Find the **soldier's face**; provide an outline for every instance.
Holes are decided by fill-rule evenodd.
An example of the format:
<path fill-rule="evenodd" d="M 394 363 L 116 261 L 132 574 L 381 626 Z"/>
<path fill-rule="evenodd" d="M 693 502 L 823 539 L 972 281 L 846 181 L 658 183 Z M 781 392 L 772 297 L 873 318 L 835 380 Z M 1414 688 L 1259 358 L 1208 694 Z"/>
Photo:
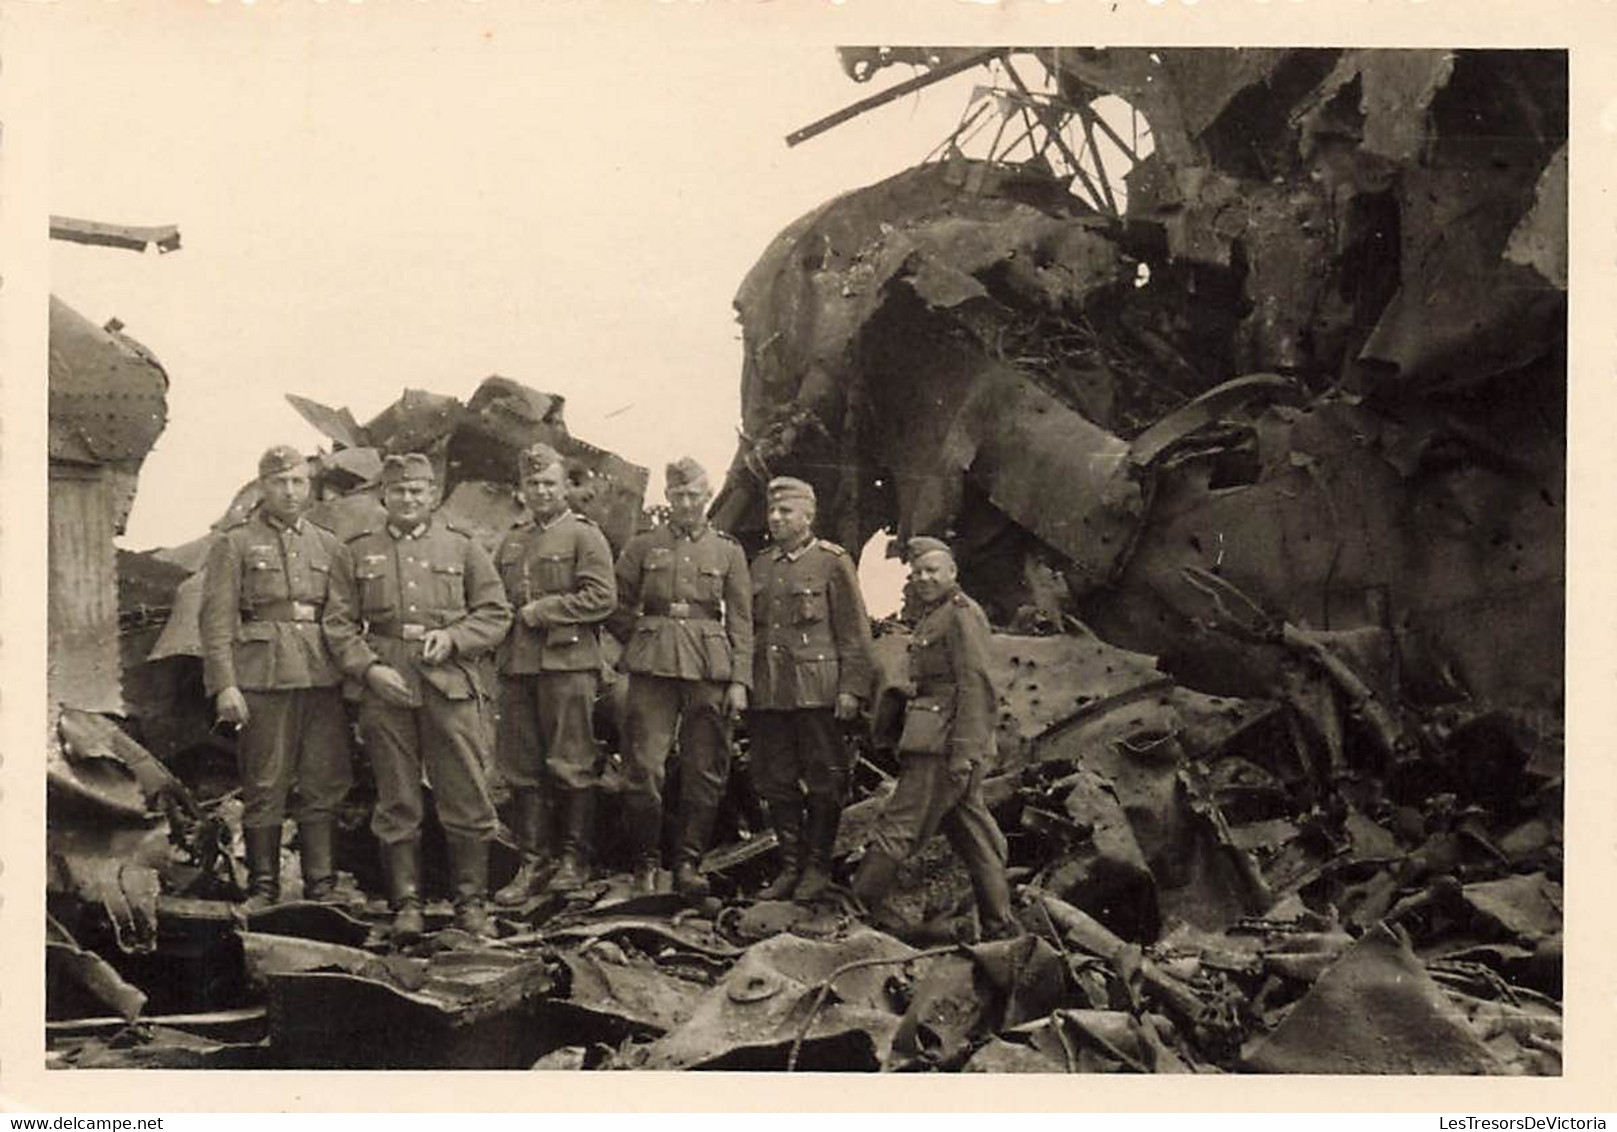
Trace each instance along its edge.
<path fill-rule="evenodd" d="M 567 507 L 567 480 L 564 465 L 557 463 L 544 468 L 530 471 L 522 480 L 524 494 L 529 510 L 537 519 L 546 520 L 556 517 Z"/>
<path fill-rule="evenodd" d="M 772 540 L 776 543 L 788 547 L 793 547 L 807 539 L 811 532 L 814 515 L 813 507 L 801 499 L 788 498 L 770 502 L 766 514 L 766 520 Z"/>
<path fill-rule="evenodd" d="M 910 581 L 918 597 L 925 602 L 936 601 L 951 589 L 957 578 L 957 566 L 952 556 L 945 551 L 935 550 L 921 555 L 910 563 Z"/>
<path fill-rule="evenodd" d="M 427 517 L 430 512 L 433 500 L 433 484 L 431 480 L 409 479 L 386 484 L 383 491 L 383 501 L 389 520 L 397 526 L 407 529 L 412 528 Z"/>
<path fill-rule="evenodd" d="M 701 521 L 713 496 L 710 488 L 704 479 L 668 488 L 667 495 L 672 520 L 682 527 L 692 527 Z"/>
<path fill-rule="evenodd" d="M 261 479 L 261 489 L 265 508 L 275 517 L 284 521 L 291 521 L 301 514 L 309 504 L 311 492 L 311 481 L 306 469 L 291 469 Z"/>

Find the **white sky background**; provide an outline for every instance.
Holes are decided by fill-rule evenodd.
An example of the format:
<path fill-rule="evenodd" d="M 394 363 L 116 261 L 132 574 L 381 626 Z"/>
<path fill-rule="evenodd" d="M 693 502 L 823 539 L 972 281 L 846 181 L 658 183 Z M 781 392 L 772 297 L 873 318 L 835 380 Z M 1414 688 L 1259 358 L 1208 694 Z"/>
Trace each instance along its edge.
<path fill-rule="evenodd" d="M 134 549 L 182 543 L 207 531 L 270 443 L 327 444 L 283 398 L 298 392 L 368 420 L 410 387 L 467 397 L 494 372 L 566 396 L 570 431 L 653 469 L 648 502 L 660 500 L 663 463 L 688 452 L 721 477 L 734 452 L 741 369 L 740 329 L 730 303 L 742 278 L 780 228 L 835 194 L 882 179 L 919 160 L 954 127 L 982 70 L 955 77 L 788 150 L 784 134 L 913 73 L 891 67 L 867 85 L 851 82 L 826 44 L 618 33 L 564 12 L 409 8 L 360 24 L 353 9 L 331 3 L 272 8 L 77 6 L 51 11 L 51 211 L 121 224 L 177 223 L 183 249 L 164 256 L 52 242 L 52 289 L 98 324 L 115 315 L 160 358 L 171 376 L 168 426 L 146 464 L 124 545 Z"/>

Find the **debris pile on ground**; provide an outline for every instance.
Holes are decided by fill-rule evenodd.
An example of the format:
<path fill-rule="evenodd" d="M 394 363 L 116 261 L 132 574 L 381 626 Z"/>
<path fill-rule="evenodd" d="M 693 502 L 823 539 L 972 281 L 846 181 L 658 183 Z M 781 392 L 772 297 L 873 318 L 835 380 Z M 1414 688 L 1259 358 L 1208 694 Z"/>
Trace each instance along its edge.
<path fill-rule="evenodd" d="M 969 881 L 941 838 L 904 869 L 895 901 L 904 939 L 868 928 L 843 890 L 811 905 L 748 899 L 769 866 L 773 838 L 756 834 L 715 848 L 704 863 L 718 897 L 696 908 L 671 895 L 625 898 L 627 876 L 609 871 L 569 898 L 550 894 L 499 915 L 500 938 L 481 942 L 455 929 L 441 882 L 424 939 L 404 950 L 392 945 L 360 809 L 341 848 L 346 906 L 292 902 L 243 918 L 234 905 L 232 794 L 199 800 L 103 717 L 66 713 L 63 778 L 98 820 L 59 818 L 52 878 L 52 1051 L 61 1064 L 1185 1072 L 1208 1071 L 1557 1073 L 1560 1047 L 1560 739 L 1507 714 L 1398 716 L 1405 761 L 1323 774 L 1306 729 L 1323 721 L 1284 701 L 1208 696 L 1168 680 L 1150 659 L 1074 634 L 993 637 L 1003 725 L 985 796 L 1008 834 L 1023 938 L 978 945 Z M 839 880 L 848 880 L 892 778 L 891 754 L 859 736 L 860 784 L 837 847 Z M 1356 751 L 1375 727 L 1344 701 L 1327 724 Z M 902 652 L 903 630 L 887 630 L 877 642 L 884 659 Z"/>
<path fill-rule="evenodd" d="M 196 589 L 204 542 L 120 561 L 123 727 L 106 718 L 120 706 L 59 696 L 50 766 L 49 1045 L 54 1065 L 1557 1074 L 1561 1064 L 1565 394 L 1565 55 L 1547 52 L 1129 49 L 1033 51 L 1059 78 L 1050 109 L 1089 120 L 1099 98 L 1124 97 L 1148 120 L 1155 148 L 1128 172 L 1126 208 L 1105 185 L 1085 200 L 1046 163 L 971 162 L 955 153 L 832 201 L 782 232 L 742 285 L 744 438 L 714 520 L 756 546 L 765 476 L 795 474 L 817 486 L 822 534 L 860 548 L 876 533 L 951 535 L 966 587 L 990 612 L 1000 720 L 984 797 L 1007 835 L 1021 937 L 980 943 L 968 877 L 940 837 L 901 870 L 891 933 L 870 928 L 845 889 L 897 769 L 879 720 L 847 734 L 856 773 L 836 852 L 837 885 L 813 904 L 752 901 L 776 850 L 747 782 L 745 740 L 705 870 L 715 895 L 697 907 L 669 895 L 627 897 L 626 862 L 610 842 L 591 885 L 497 912 L 498 939 L 477 940 L 452 927 L 439 832 L 428 829 L 427 935 L 404 948 L 390 941 L 363 789 L 355 790 L 338 848 L 346 905 L 288 903 L 243 917 L 230 741 L 214 733 L 194 661 Z M 645 472 L 567 435 L 558 398 L 493 377 L 466 403 L 414 390 L 371 422 L 295 398 L 335 447 L 320 458 L 321 519 L 341 529 L 372 513 L 382 455 L 426 451 L 439 467 L 448 509 L 493 543 L 515 515 L 515 450 L 536 439 L 558 446 L 578 471 L 578 499 L 619 547 L 642 519 Z M 946 49 L 850 49 L 843 63 L 861 81 L 888 63 L 975 66 L 983 60 Z M 902 683 L 907 629 L 877 625 L 878 686 Z M 497 888 L 517 865 L 504 842 L 490 872 Z M 612 694 L 597 721 L 612 749 Z"/>

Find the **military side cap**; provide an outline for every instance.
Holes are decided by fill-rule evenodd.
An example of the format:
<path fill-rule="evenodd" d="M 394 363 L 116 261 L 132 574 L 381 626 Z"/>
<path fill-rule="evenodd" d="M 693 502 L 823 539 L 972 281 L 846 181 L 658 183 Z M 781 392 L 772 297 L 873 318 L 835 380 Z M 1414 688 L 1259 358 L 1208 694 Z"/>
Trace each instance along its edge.
<path fill-rule="evenodd" d="M 556 449 L 544 443 L 540 442 L 532 445 L 522 451 L 519 457 L 519 475 L 526 476 L 559 463 L 564 463 L 563 457 Z"/>
<path fill-rule="evenodd" d="M 683 457 L 666 465 L 666 485 L 669 490 L 679 487 L 700 482 L 707 483 L 708 479 L 706 471 L 698 462 L 689 457 Z"/>
<path fill-rule="evenodd" d="M 917 536 L 909 539 L 906 545 L 907 561 L 914 562 L 924 555 L 935 552 L 942 552 L 953 557 L 953 552 L 949 545 L 942 540 L 931 536 Z"/>
<path fill-rule="evenodd" d="M 258 476 L 263 478 L 294 470 L 306 469 L 306 459 L 298 450 L 288 445 L 276 445 L 265 451 L 258 462 Z"/>
<path fill-rule="evenodd" d="M 435 479 L 434 469 L 429 459 L 422 453 L 407 453 L 387 456 L 383 462 L 381 481 L 384 485 L 412 480 L 424 480 L 431 481 Z"/>
<path fill-rule="evenodd" d="M 802 500 L 811 503 L 815 502 L 816 497 L 812 485 L 800 479 L 782 476 L 771 479 L 767 487 L 767 497 L 770 502 L 792 499 Z"/>

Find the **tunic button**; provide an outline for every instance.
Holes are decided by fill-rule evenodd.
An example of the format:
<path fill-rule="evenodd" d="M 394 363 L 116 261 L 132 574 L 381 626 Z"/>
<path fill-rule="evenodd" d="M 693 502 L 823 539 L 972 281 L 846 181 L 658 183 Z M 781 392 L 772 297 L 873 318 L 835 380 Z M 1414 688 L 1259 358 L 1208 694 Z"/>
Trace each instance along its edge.
<path fill-rule="evenodd" d="M 417 606 L 412 604 L 408 607 L 411 612 L 417 611 Z"/>

